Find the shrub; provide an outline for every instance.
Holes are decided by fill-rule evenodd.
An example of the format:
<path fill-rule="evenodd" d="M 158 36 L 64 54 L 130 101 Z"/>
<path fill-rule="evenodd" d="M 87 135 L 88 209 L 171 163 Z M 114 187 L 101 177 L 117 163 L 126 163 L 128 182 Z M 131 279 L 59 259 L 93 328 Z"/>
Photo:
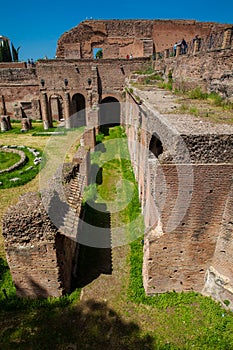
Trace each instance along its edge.
<path fill-rule="evenodd" d="M 208 98 L 208 93 L 204 93 L 201 89 L 200 87 L 196 87 L 195 89 L 189 91 L 188 94 L 189 98 L 194 99 L 198 99 L 203 100 Z"/>

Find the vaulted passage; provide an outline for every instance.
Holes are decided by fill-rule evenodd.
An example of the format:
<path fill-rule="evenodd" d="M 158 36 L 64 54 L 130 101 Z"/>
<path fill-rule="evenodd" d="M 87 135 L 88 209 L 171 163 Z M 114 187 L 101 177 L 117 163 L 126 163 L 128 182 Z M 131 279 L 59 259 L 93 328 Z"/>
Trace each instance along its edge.
<path fill-rule="evenodd" d="M 82 94 L 76 93 L 78 94 L 73 95 L 71 103 L 71 110 L 72 126 L 75 127 L 85 126 L 86 124 L 86 119 L 85 106 L 86 108 L 85 98 Z"/>
<path fill-rule="evenodd" d="M 120 105 L 119 101 L 115 98 L 110 96 L 108 96 L 101 101 L 99 114 L 99 118 L 100 130 L 103 131 L 108 128 L 113 126 L 120 125 Z"/>
<path fill-rule="evenodd" d="M 156 133 L 153 133 L 153 134 L 150 141 L 149 149 L 152 154 L 150 152 L 150 158 L 153 157 L 153 154 L 157 159 L 159 155 L 163 153 L 163 146 L 161 141 Z"/>

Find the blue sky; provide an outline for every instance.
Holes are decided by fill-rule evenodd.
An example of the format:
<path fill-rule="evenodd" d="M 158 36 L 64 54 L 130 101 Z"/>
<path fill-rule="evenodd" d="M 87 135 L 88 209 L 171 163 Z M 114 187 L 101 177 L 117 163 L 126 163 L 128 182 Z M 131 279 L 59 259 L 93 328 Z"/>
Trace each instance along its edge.
<path fill-rule="evenodd" d="M 1 4 L 0 34 L 8 37 L 16 48 L 20 46 L 19 56 L 20 60 L 26 60 L 29 58 L 37 59 L 45 57 L 54 58 L 56 50 L 57 41 L 64 32 L 74 27 L 87 18 L 100 19 L 194 19 L 200 21 L 211 21 L 222 23 L 233 23 L 233 0 L 224 0 L 220 1 L 214 0 L 166 0 L 128 1 L 124 0 L 120 0 L 113 2 L 105 0 L 100 1 L 86 0 L 68 0 L 70 1 L 39 0 L 31 2 L 15 0 L 4 0 Z"/>

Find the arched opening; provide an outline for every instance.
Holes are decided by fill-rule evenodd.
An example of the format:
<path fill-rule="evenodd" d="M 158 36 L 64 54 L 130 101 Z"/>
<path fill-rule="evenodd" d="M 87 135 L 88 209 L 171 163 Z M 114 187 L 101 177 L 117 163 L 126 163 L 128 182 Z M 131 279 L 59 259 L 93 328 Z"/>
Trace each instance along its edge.
<path fill-rule="evenodd" d="M 52 95 L 50 98 L 50 108 L 51 116 L 52 120 L 56 120 L 58 121 L 62 119 L 63 119 L 63 101 L 61 96 L 59 95 Z"/>
<path fill-rule="evenodd" d="M 120 105 L 119 101 L 115 98 L 110 96 L 108 96 L 101 101 L 99 112 L 99 120 L 100 130 L 104 132 L 104 130 L 109 129 L 109 127 L 114 127 L 112 126 L 120 125 Z"/>
<path fill-rule="evenodd" d="M 77 127 L 86 126 L 86 120 L 85 101 L 85 97 L 81 94 L 78 93 L 73 95 L 71 103 L 71 111 L 72 127 Z"/>
<path fill-rule="evenodd" d="M 150 152 L 150 157 L 152 157 L 152 153 L 157 159 L 159 155 L 163 153 L 163 146 L 161 141 L 159 137 L 156 133 L 153 133 L 153 134 L 150 141 L 149 148 Z"/>

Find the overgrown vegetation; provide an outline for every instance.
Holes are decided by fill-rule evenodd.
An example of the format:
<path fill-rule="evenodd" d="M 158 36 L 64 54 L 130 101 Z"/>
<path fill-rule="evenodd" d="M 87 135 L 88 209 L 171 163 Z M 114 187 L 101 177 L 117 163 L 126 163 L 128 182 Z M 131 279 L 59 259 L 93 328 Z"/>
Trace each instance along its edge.
<path fill-rule="evenodd" d="M 142 69 L 135 71 L 136 74 L 143 75 L 150 74 L 154 74 L 154 70 L 150 63 L 148 64 L 147 62 Z"/>

